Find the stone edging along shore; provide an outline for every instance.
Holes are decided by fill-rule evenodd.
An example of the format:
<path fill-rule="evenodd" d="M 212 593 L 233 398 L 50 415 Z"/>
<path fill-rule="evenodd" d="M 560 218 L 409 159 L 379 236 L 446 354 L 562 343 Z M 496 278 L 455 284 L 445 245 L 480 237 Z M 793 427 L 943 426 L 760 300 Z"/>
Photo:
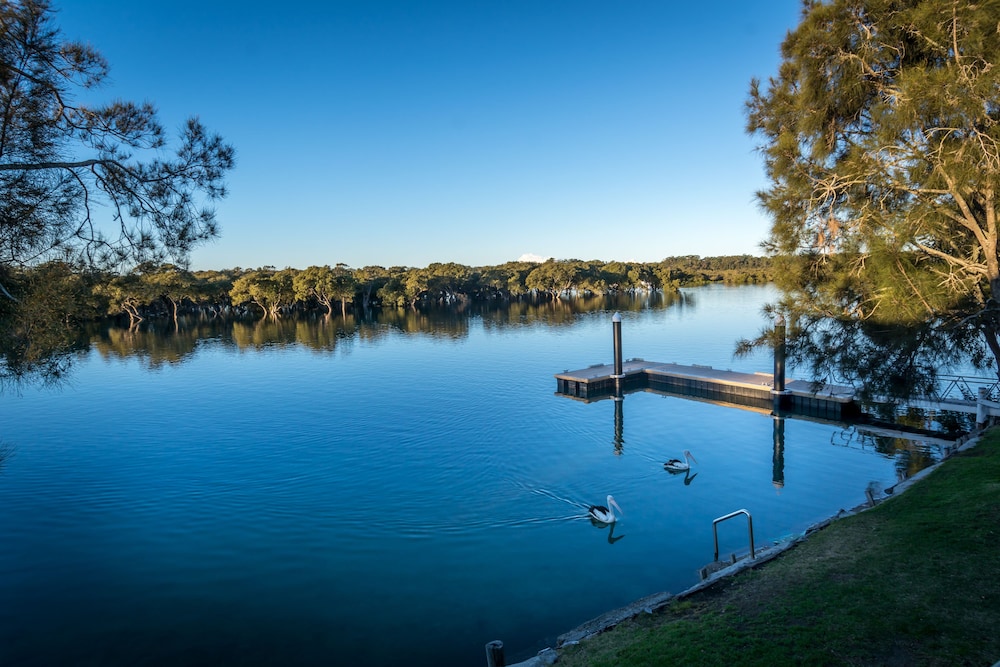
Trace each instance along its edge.
<path fill-rule="evenodd" d="M 808 527 L 803 533 L 770 546 L 757 549 L 755 559 L 745 557 L 732 564 L 713 573 L 697 584 L 676 595 L 666 592 L 654 593 L 623 607 L 610 611 L 582 624 L 576 628 L 559 636 L 555 648 L 546 648 L 530 659 L 508 666 L 513 667 L 542 667 L 554 664 L 558 659 L 558 648 L 579 643 L 587 638 L 612 628 L 622 622 L 643 613 L 650 614 L 676 600 L 680 600 L 708 588 L 723 578 L 729 577 L 750 568 L 755 568 L 769 561 L 841 518 L 859 513 L 898 495 L 928 475 L 954 454 L 976 446 L 982 431 L 977 430 L 957 439 L 954 446 L 946 448 L 942 460 L 885 490 L 885 495 L 874 503 L 866 503 L 849 510 L 842 509 L 831 517 Z M 999 661 L 994 667 L 1000 667 Z"/>

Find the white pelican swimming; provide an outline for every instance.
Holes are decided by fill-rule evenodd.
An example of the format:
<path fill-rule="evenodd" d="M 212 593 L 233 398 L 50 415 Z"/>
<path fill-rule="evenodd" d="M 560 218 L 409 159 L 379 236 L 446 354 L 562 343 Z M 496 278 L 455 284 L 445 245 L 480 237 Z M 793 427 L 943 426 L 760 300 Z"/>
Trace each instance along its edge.
<path fill-rule="evenodd" d="M 598 505 L 590 506 L 589 511 L 589 515 L 592 519 L 605 524 L 611 524 L 615 522 L 617 517 L 612 509 L 616 509 L 619 513 L 623 514 L 622 510 L 611 495 L 607 495 L 607 507 Z"/>
<path fill-rule="evenodd" d="M 685 472 L 689 470 L 691 463 L 697 463 L 696 459 L 693 456 L 688 450 L 683 450 L 684 460 L 676 459 L 671 459 L 664 464 L 664 467 L 671 472 Z"/>

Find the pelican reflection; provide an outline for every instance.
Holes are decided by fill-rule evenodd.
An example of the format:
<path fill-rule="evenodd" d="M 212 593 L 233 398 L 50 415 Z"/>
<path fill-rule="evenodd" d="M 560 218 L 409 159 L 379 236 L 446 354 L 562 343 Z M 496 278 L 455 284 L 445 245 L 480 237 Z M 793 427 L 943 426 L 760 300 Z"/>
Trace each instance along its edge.
<path fill-rule="evenodd" d="M 593 526 L 602 529 L 606 527 L 608 528 L 608 533 L 607 540 L 609 544 L 613 544 L 626 536 L 624 535 L 615 536 L 614 533 L 618 522 L 607 523 L 591 518 L 591 522 Z"/>
<path fill-rule="evenodd" d="M 690 468 L 684 472 L 683 482 L 685 486 L 690 485 L 692 481 L 696 478 L 699 473 L 691 473 Z M 678 472 L 667 470 L 672 476 L 679 475 L 679 470 Z"/>

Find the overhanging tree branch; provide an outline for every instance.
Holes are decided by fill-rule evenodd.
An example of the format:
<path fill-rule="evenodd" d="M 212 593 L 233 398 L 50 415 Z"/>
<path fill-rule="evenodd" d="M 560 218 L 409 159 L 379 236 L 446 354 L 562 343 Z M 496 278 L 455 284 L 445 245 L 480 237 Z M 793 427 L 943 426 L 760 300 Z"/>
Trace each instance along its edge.
<path fill-rule="evenodd" d="M 31 171 L 60 169 L 71 170 L 91 167 L 100 164 L 120 164 L 113 161 L 93 158 L 84 160 L 69 162 L 46 162 L 30 163 L 26 162 L 0 163 L 0 172 L 7 171 Z"/>
<path fill-rule="evenodd" d="M 996 350 L 995 362 L 1000 362 L 1000 314 L 972 318 L 976 326 L 961 324 L 963 314 L 1000 297 L 1000 227 L 995 194 L 1000 180 L 1000 43 L 1000 3 L 935 0 L 896 3 L 877 0 L 811 0 L 803 5 L 802 21 L 782 44 L 782 64 L 766 85 L 751 81 L 747 129 L 758 137 L 770 186 L 758 195 L 773 221 L 765 247 L 780 254 L 791 253 L 790 270 L 777 273 L 780 285 L 796 297 L 783 301 L 793 319 L 831 318 L 844 321 L 843 335 L 859 335 L 873 324 L 937 327 L 966 351 L 973 336 L 979 337 L 979 349 Z M 806 330 L 800 343 L 813 354 L 824 355 L 822 326 Z M 865 328 L 846 325 L 852 321 L 865 322 Z"/>
<path fill-rule="evenodd" d="M 166 160 L 163 153 L 167 146 L 153 105 L 117 101 L 102 107 L 73 106 L 72 92 L 101 84 L 107 73 L 107 62 L 91 47 L 66 41 L 52 25 L 53 14 L 45 0 L 0 1 L 0 185 L 7 201 L 0 204 L 0 257 L 10 257 L 12 262 L 27 264 L 58 248 L 60 253 L 72 251 L 92 262 L 140 261 L 168 256 L 183 264 L 192 246 L 217 234 L 214 212 L 201 204 L 225 196 L 224 176 L 234 166 L 234 150 L 218 136 L 208 133 L 195 118 L 189 120 L 177 142 L 175 156 Z M 112 216 L 100 221 L 91 203 L 102 197 L 110 201 Z M 66 180 L 52 175 L 59 170 L 73 175 Z M 81 155 L 78 159 L 65 160 L 64 155 Z"/>

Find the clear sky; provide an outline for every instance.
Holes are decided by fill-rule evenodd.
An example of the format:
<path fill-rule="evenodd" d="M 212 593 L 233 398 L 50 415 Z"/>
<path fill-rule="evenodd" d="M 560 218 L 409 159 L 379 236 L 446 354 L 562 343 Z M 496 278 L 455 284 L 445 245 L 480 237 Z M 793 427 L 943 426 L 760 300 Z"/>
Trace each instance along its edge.
<path fill-rule="evenodd" d="M 336 264 L 422 267 L 435 261 L 490 266 L 531 254 L 542 258 L 653 261 L 676 255 L 757 254 L 770 224 L 754 203 L 754 193 L 766 183 L 753 138 L 745 134 L 744 106 L 751 77 L 767 78 L 777 71 L 780 41 L 799 20 L 800 1 L 674 3 L 670 0 L 332 0 L 312 2 L 197 0 L 53 0 L 64 36 L 93 44 L 111 63 L 111 76 L 100 97 L 154 101 L 167 128 L 175 130 L 192 114 L 235 146 L 238 164 L 228 180 L 230 195 L 216 205 L 222 236 L 192 253 L 193 269 Z"/>

